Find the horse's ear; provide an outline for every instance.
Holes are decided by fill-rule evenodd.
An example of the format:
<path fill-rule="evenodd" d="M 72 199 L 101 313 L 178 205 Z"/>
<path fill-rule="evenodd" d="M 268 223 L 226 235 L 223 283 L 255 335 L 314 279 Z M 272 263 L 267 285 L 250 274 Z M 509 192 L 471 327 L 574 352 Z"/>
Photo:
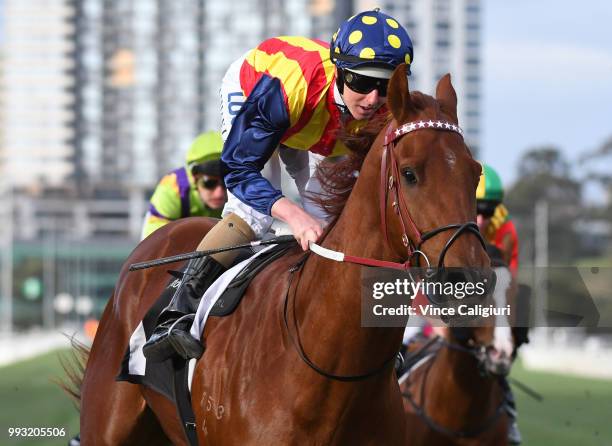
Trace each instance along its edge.
<path fill-rule="evenodd" d="M 410 112 L 413 111 L 414 107 L 411 101 L 406 70 L 406 64 L 401 63 L 394 71 L 389 81 L 388 90 L 388 107 L 396 121 L 399 123 L 403 123 Z"/>
<path fill-rule="evenodd" d="M 454 123 L 458 124 L 457 111 L 457 96 L 451 82 L 451 76 L 448 72 L 438 82 L 436 90 L 436 98 L 440 105 L 441 110 L 451 118 Z"/>

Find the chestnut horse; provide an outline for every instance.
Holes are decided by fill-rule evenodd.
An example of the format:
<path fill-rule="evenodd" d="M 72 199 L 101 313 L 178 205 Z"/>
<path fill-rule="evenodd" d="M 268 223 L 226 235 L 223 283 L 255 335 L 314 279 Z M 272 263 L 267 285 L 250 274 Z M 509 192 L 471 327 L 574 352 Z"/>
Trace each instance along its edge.
<path fill-rule="evenodd" d="M 406 444 L 411 446 L 482 445 L 505 445 L 508 439 L 508 416 L 505 409 L 505 389 L 500 380 L 509 373 L 517 346 L 508 319 L 501 317 L 490 317 L 480 321 L 472 321 L 471 325 L 441 330 L 446 335 L 428 342 L 429 347 L 434 347 L 434 354 L 422 361 L 408 373 L 400 377 L 400 386 L 404 399 L 407 427 L 411 434 Z M 494 295 L 497 307 L 502 307 L 509 303 L 511 307 L 515 307 L 514 297 L 515 287 L 511 286 L 511 275 L 507 266 L 495 268 L 499 282 Z"/>
<path fill-rule="evenodd" d="M 360 265 L 336 262 L 313 254 L 307 255 L 296 249 L 263 270 L 251 283 L 239 307 L 229 317 L 209 319 L 204 331 L 205 354 L 197 361 L 192 382 L 192 399 L 199 445 L 235 445 L 239 444 L 404 445 L 407 438 L 401 394 L 393 368 L 393 359 L 401 344 L 403 328 L 361 328 Z M 443 254 L 445 265 L 488 267 L 489 260 L 479 238 L 474 235 L 475 193 L 481 166 L 474 161 L 457 127 L 456 96 L 448 75 L 439 81 L 435 98 L 409 92 L 405 65 L 399 66 L 389 82 L 388 105 L 392 115 L 383 125 L 397 131 L 397 139 L 385 149 L 385 131 L 380 124 L 366 146 L 371 149 L 354 155 L 335 169 L 352 163 L 357 166 L 336 177 L 336 209 L 343 209 L 329 228 L 320 245 L 349 254 L 395 262 L 408 262 L 412 248 L 433 259 Z M 131 334 L 169 280 L 164 270 L 159 268 L 129 273 L 124 265 L 113 296 L 105 309 L 88 361 L 82 385 L 81 436 L 84 445 L 187 444 L 174 408 L 164 397 L 148 389 L 114 380 Z M 214 222 L 204 219 L 187 219 L 164 227 L 142 242 L 129 257 L 126 264 L 192 250 Z M 389 183 L 385 168 L 381 174 L 383 153 L 387 154 L 395 188 L 393 201 L 377 191 Z M 399 126 L 424 122 L 419 130 L 403 136 Z M 453 131 L 426 125 L 434 119 Z"/>

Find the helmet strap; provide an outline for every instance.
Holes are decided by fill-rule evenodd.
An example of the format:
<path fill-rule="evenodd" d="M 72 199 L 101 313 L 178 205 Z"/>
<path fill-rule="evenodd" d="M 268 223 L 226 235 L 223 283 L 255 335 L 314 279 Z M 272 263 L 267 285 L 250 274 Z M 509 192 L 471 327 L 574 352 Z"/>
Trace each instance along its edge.
<path fill-rule="evenodd" d="M 344 70 L 341 68 L 336 66 L 337 75 L 336 80 L 336 85 L 340 94 L 343 94 L 344 88 Z"/>
<path fill-rule="evenodd" d="M 344 101 L 343 95 L 340 91 L 339 85 L 337 81 L 335 86 L 333 85 L 329 87 L 334 89 L 333 93 L 334 103 L 340 112 L 342 116 L 352 116 L 349 110 Z"/>

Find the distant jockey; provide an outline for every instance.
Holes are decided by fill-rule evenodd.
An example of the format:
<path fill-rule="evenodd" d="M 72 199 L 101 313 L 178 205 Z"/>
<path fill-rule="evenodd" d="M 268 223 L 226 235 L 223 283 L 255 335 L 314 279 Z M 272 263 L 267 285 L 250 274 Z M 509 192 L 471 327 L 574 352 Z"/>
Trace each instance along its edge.
<path fill-rule="evenodd" d="M 220 158 L 223 144 L 220 133 L 216 132 L 209 132 L 200 134 L 193 142 L 186 156 L 186 165 L 171 172 L 162 178 L 151 197 L 142 232 L 143 239 L 159 228 L 174 220 L 192 216 L 207 216 L 220 218 L 223 207 L 227 201 L 227 196 L 222 174 Z"/>

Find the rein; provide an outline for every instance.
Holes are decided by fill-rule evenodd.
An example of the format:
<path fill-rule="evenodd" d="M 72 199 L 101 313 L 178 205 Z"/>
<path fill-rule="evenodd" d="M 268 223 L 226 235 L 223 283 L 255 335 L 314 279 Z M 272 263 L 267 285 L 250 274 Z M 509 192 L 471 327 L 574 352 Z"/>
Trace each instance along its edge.
<path fill-rule="evenodd" d="M 424 242 L 445 231 L 457 229 L 446 243 L 439 256 L 438 267 L 442 268 L 446 253 L 459 236 L 466 232 L 475 234 L 485 250 L 485 242 L 475 222 L 469 222 L 445 225 L 422 233 L 412 219 L 399 188 L 400 171 L 395 154 L 393 150 L 399 139 L 405 135 L 421 129 L 429 129 L 454 132 L 463 137 L 463 132 L 459 126 L 446 121 L 420 121 L 408 122 L 394 130 L 391 123 L 387 126 L 381 163 L 380 210 L 381 224 L 386 243 L 390 248 L 386 216 L 389 193 L 393 194 L 393 208 L 400 221 L 402 228 L 402 243 L 407 249 L 408 256 L 406 261 L 402 263 L 349 255 L 323 247 L 313 242 L 309 242 L 310 250 L 318 255 L 334 261 L 351 263 L 365 266 L 382 267 L 407 271 L 412 264 L 413 257 L 417 254 L 421 256 L 426 260 L 428 267 L 432 266 L 421 248 Z M 289 296 L 294 276 L 302 268 L 308 257 L 306 256 L 290 269 L 290 277 L 284 302 L 283 315 L 284 324 L 291 340 L 303 362 L 320 375 L 333 380 L 354 382 L 367 379 L 383 371 L 396 357 L 395 353 L 377 368 L 367 373 L 356 375 L 336 375 L 322 369 L 312 362 L 305 352 L 297 333 L 297 339 L 292 336 L 288 320 L 288 312 Z M 408 225 L 418 241 L 415 247 L 408 235 Z M 299 283 L 299 277 L 295 289 L 296 294 Z"/>
<path fill-rule="evenodd" d="M 325 248 L 313 242 L 308 243 L 312 252 L 318 255 L 334 261 L 351 263 L 366 266 L 381 267 L 407 271 L 412 265 L 412 259 L 417 255 L 423 256 L 429 268 L 431 265 L 429 259 L 421 249 L 424 242 L 443 232 L 454 229 L 456 230 L 446 243 L 439 255 L 438 268 L 442 268 L 446 253 L 459 236 L 466 232 L 474 234 L 478 238 L 484 250 L 486 247 L 485 241 L 475 222 L 468 222 L 445 225 L 422 233 L 412 219 L 399 188 L 400 173 L 394 150 L 398 140 L 405 135 L 421 129 L 430 129 L 455 132 L 463 138 L 463 132 L 459 126 L 445 121 L 430 121 L 409 122 L 394 130 L 391 124 L 387 127 L 381 164 L 380 199 L 380 209 L 381 227 L 384 234 L 386 243 L 390 247 L 386 214 L 389 193 L 393 195 L 392 205 L 395 213 L 400 220 L 402 228 L 402 243 L 407 249 L 407 260 L 402 263 L 349 255 Z M 408 236 L 407 226 L 411 228 L 412 232 L 417 235 L 418 242 L 415 247 Z"/>
<path fill-rule="evenodd" d="M 301 277 L 301 271 L 309 256 L 308 253 L 296 264 L 289 270 L 290 276 L 284 301 L 283 308 L 283 321 L 290 339 L 297 351 L 302 361 L 318 374 L 326 378 L 337 381 L 346 382 L 353 382 L 365 380 L 374 376 L 385 370 L 389 365 L 395 361 L 397 353 L 395 352 L 377 368 L 366 373 L 354 375 L 339 375 L 328 372 L 318 366 L 309 358 L 305 352 L 299 336 L 297 322 L 294 323 L 295 326 L 296 336 L 294 337 L 289 326 L 288 316 L 289 298 L 292 285 L 296 272 L 299 276 L 296 283 L 295 290 L 293 294 L 294 302 Z"/>
<path fill-rule="evenodd" d="M 427 378 L 437 356 L 434 356 L 424 373 L 424 378 L 421 387 L 420 397 L 421 405 L 417 403 L 409 389 L 409 383 L 406 383 L 406 389 L 402 394 L 408 401 L 417 415 L 433 430 L 451 437 L 466 438 L 472 438 L 477 437 L 491 428 L 499 419 L 503 413 L 505 408 L 505 402 L 504 397 L 493 413 L 482 424 L 475 428 L 471 429 L 454 430 L 441 425 L 434 421 L 425 411 L 425 391 Z M 468 354 L 476 359 L 478 363 L 478 368 L 481 373 L 481 357 L 480 352 L 487 347 L 476 345 L 472 347 L 465 347 L 459 344 L 451 343 L 440 338 L 436 337 L 437 342 L 446 348 Z"/>

